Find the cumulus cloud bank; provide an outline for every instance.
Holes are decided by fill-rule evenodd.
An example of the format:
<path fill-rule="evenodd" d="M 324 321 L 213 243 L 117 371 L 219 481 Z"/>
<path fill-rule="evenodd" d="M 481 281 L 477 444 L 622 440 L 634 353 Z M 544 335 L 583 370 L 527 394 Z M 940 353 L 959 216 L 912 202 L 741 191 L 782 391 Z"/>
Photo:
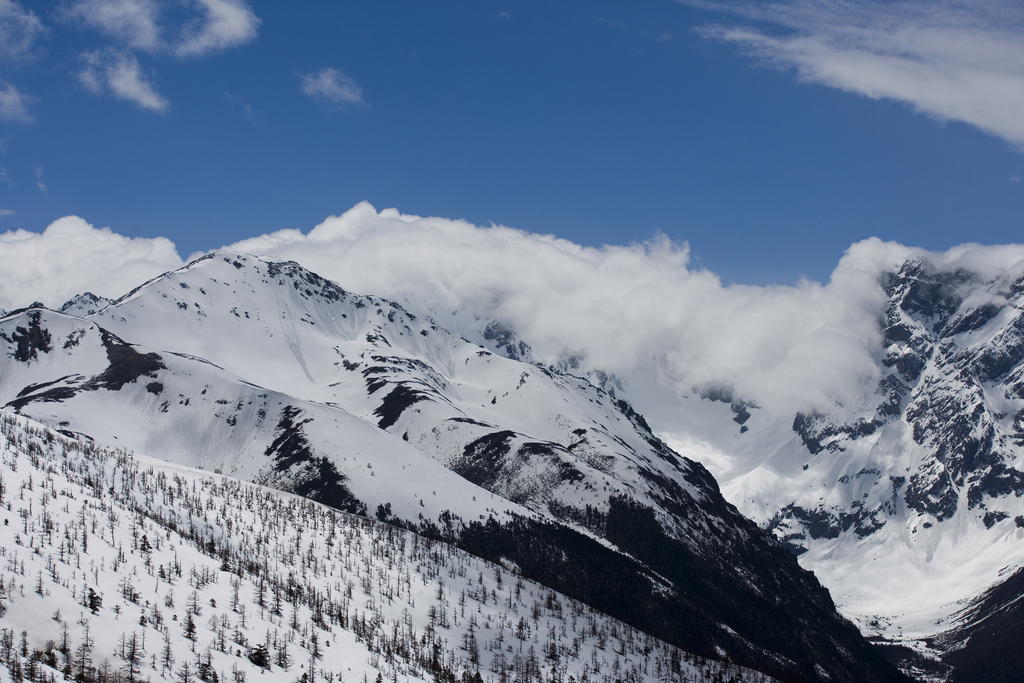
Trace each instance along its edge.
<path fill-rule="evenodd" d="M 123 237 L 106 228 L 97 229 L 80 218 L 71 216 L 52 222 L 42 234 L 19 229 L 0 234 L 0 250 L 4 255 L 4 267 L 0 276 L 0 308 L 11 310 L 39 301 L 52 308 L 57 308 L 74 295 L 88 291 L 111 298 L 119 296 L 152 277 L 183 265 L 171 241 L 165 238 L 148 239 Z"/>
<path fill-rule="evenodd" d="M 714 25 L 698 28 L 703 35 L 735 43 L 767 65 L 795 70 L 802 81 L 818 83 L 875 99 L 888 98 L 910 104 L 916 110 L 939 119 L 964 122 L 1003 139 L 1024 151 L 1024 6 L 1016 0 L 927 0 L 922 2 L 866 0 L 785 0 L 769 3 L 734 1 L 680 0 L 694 6 L 729 12 L 756 25 Z"/>
<path fill-rule="evenodd" d="M 739 397 L 757 402 L 763 414 L 789 415 L 814 406 L 849 405 L 874 394 L 886 297 L 880 285 L 882 274 L 915 257 L 925 257 L 943 271 L 965 267 L 989 279 L 1024 275 L 1024 246 L 990 248 L 967 244 L 940 254 L 872 239 L 852 245 L 826 284 L 804 281 L 792 287 L 724 285 L 714 273 L 690 266 L 688 247 L 663 237 L 644 244 L 593 248 L 501 226 L 481 227 L 464 221 L 413 216 L 361 203 L 342 215 L 330 217 L 307 233 L 286 230 L 245 240 L 226 249 L 294 260 L 354 291 L 388 297 L 458 333 L 477 340 L 487 320 L 500 320 L 532 345 L 537 359 L 551 364 L 575 356 L 579 373 L 598 369 L 624 379 L 627 397 L 664 433 L 700 434 L 699 422 L 683 424 L 683 405 L 695 388 L 710 384 L 731 387 Z M 0 243 L 12 267 L 0 274 L 0 306 L 8 308 L 38 299 L 54 306 L 84 290 L 115 297 L 156 274 L 182 263 L 168 240 L 132 240 L 92 227 L 76 217 L 56 221 L 41 236 L 21 231 L 0 235 Z"/>
<path fill-rule="evenodd" d="M 247 240 L 230 248 L 295 260 L 353 290 L 395 298 L 418 313 L 431 315 L 442 325 L 471 337 L 478 335 L 479 320 L 499 319 L 517 331 L 543 361 L 553 362 L 571 355 L 582 361 L 581 369 L 599 369 L 644 384 L 644 393 L 675 400 L 698 384 L 727 383 L 753 400 L 784 399 L 785 403 L 827 397 L 851 378 L 870 382 L 875 371 L 871 356 L 872 333 L 885 299 L 876 282 L 879 259 L 897 262 L 910 251 L 874 242 L 859 246 L 827 286 L 807 281 L 795 287 L 724 286 L 713 272 L 689 268 L 689 247 L 663 238 L 641 245 L 588 248 L 549 236 L 535 235 L 504 227 L 479 227 L 463 221 L 403 215 L 394 210 L 377 211 L 364 202 L 343 215 L 329 218 L 305 235 L 292 229 Z"/>
<path fill-rule="evenodd" d="M 878 380 L 877 363 L 886 298 L 879 284 L 883 273 L 914 257 L 926 257 L 941 268 L 969 267 L 988 277 L 1024 269 L 1024 247 L 1006 249 L 967 245 L 939 254 L 872 239 L 851 246 L 827 284 L 805 281 L 793 287 L 725 285 L 710 271 L 690 267 L 688 247 L 663 237 L 646 244 L 593 248 L 500 226 L 480 227 L 464 221 L 404 215 L 393 209 L 379 211 L 364 202 L 342 215 L 329 218 L 306 234 L 291 229 L 247 240 L 230 248 L 295 260 L 351 290 L 387 296 L 470 338 L 479 338 L 482 321 L 500 320 L 518 332 L 544 363 L 575 356 L 580 362 L 579 371 L 602 370 L 626 379 L 628 395 L 654 424 L 666 429 L 675 422 L 680 401 L 696 387 L 711 384 L 731 386 L 738 395 L 784 413 L 821 405 L 850 404 L 872 394 Z"/>

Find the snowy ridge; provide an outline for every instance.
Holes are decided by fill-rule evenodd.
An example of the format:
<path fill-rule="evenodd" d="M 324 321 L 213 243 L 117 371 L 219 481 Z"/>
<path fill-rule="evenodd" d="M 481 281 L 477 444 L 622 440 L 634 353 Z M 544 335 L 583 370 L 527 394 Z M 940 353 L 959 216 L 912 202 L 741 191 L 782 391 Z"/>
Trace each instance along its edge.
<path fill-rule="evenodd" d="M 66 314 L 81 317 L 92 315 L 100 311 L 111 303 L 112 300 L 93 294 L 90 292 L 86 292 L 78 295 L 66 302 L 60 307 L 59 311 Z"/>
<path fill-rule="evenodd" d="M 106 449 L 64 437 L 26 419 L 0 414 L 0 494 L 2 568 L 0 572 L 0 659 L 10 680 L 54 681 L 63 676 L 102 683 L 125 680 L 244 681 L 269 673 L 275 680 L 359 682 L 380 681 L 516 682 L 769 681 L 763 674 L 690 655 L 555 592 L 438 541 L 231 478 Z"/>

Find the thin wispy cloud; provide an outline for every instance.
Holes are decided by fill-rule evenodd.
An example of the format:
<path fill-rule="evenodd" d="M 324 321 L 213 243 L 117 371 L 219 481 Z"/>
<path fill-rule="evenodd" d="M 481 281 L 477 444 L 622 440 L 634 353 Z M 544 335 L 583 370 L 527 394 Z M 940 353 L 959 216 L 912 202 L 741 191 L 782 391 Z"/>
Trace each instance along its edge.
<path fill-rule="evenodd" d="M 15 62 L 23 60 L 31 56 L 37 39 L 46 32 L 46 28 L 38 17 L 32 12 L 23 8 L 19 3 L 12 0 L 0 0 L 0 59 L 7 62 Z"/>
<path fill-rule="evenodd" d="M 198 4 L 202 6 L 204 13 L 202 20 L 196 20 L 186 25 L 182 35 L 182 40 L 175 49 L 176 55 L 184 57 L 198 57 L 247 43 L 255 39 L 261 21 L 244 0 L 198 0 Z"/>
<path fill-rule="evenodd" d="M 83 53 L 80 58 L 88 65 L 78 75 L 81 83 L 91 92 L 98 95 L 109 93 L 149 111 L 164 112 L 169 106 L 169 101 L 158 93 L 156 86 L 144 73 L 135 53 L 142 51 L 155 56 L 173 56 L 184 59 L 205 57 L 250 42 L 256 38 L 261 21 L 254 13 L 246 0 L 191 0 L 179 3 L 162 0 L 71 0 L 58 9 L 57 16 L 63 21 L 95 30 L 112 40 L 113 44 L 100 50 Z"/>
<path fill-rule="evenodd" d="M 249 104 L 230 93 L 226 92 L 221 97 L 230 104 L 232 110 L 244 116 L 249 123 L 259 128 L 263 128 L 262 118 L 262 114 Z"/>
<path fill-rule="evenodd" d="M 17 215 L 17 211 L 9 209 L 0 209 L 0 219 L 9 217 Z"/>
<path fill-rule="evenodd" d="M 63 7 L 59 14 L 64 20 L 76 21 L 107 35 L 128 47 L 150 51 L 160 49 L 163 45 L 160 27 L 158 23 L 161 7 L 155 0 L 76 0 Z"/>
<path fill-rule="evenodd" d="M 32 59 L 38 52 L 36 46 L 38 39 L 47 32 L 47 28 L 35 14 L 14 0 L 0 0 L 0 65 L 9 69 Z M 34 120 L 29 108 L 37 100 L 21 91 L 13 84 L 0 79 L 0 121 L 28 124 Z"/>
<path fill-rule="evenodd" d="M 181 57 L 201 57 L 250 42 L 256 37 L 261 22 L 245 0 L 195 0 L 185 3 L 161 2 L 157 0 L 74 0 L 59 9 L 58 16 L 64 20 L 96 30 L 114 40 L 119 47 L 150 52 L 169 52 Z M 175 22 L 182 5 L 191 16 Z M 168 10 L 174 10 L 170 19 L 166 17 Z"/>
<path fill-rule="evenodd" d="M 330 109 L 339 109 L 348 105 L 365 104 L 361 87 L 349 76 L 339 69 L 331 67 L 316 72 L 302 75 L 300 88 L 302 92 L 323 106 Z"/>
<path fill-rule="evenodd" d="M 85 88 L 94 94 L 101 95 L 107 92 L 117 98 L 128 101 L 141 108 L 159 113 L 165 112 L 170 106 L 169 101 L 158 93 L 154 85 L 144 73 L 136 57 L 130 53 L 109 49 L 80 55 L 86 67 L 78 74 L 79 80 Z"/>
<path fill-rule="evenodd" d="M 795 70 L 800 81 L 825 85 L 874 99 L 891 99 L 908 104 L 917 111 L 936 118 L 967 123 L 1024 150 L 1024 5 L 1016 0 L 885 2 L 877 0 L 786 0 L 771 3 L 683 1 L 691 5 L 728 13 L 748 22 L 741 25 L 731 22 L 702 26 L 696 30 L 707 37 L 734 43 L 769 67 Z"/>
<path fill-rule="evenodd" d="M 34 120 L 28 108 L 36 99 L 22 93 L 12 84 L 0 81 L 0 120 L 18 123 L 30 123 Z"/>

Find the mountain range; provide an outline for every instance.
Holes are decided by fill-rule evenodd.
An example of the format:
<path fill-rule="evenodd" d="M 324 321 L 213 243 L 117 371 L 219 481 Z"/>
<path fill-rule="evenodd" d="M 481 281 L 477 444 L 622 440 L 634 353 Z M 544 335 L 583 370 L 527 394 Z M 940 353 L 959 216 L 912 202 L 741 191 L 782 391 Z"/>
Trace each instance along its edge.
<path fill-rule="evenodd" d="M 504 320 L 482 318 L 463 328 L 472 342 L 444 329 L 435 313 L 348 291 L 294 263 L 242 254 L 217 253 L 156 278 L 114 301 L 83 293 L 56 311 L 35 304 L 0 319 L 0 404 L 86 444 L 123 449 L 281 489 L 453 545 L 568 595 L 697 655 L 732 661 L 784 680 L 902 680 L 889 659 L 910 675 L 937 680 L 983 680 L 975 661 L 998 661 L 997 670 L 1012 671 L 1013 655 L 991 649 L 993 623 L 1012 634 L 1024 521 L 1021 446 L 1024 442 L 1024 324 L 1019 313 L 1022 279 L 911 259 L 883 273 L 876 284 L 886 303 L 871 344 L 876 370 L 863 393 L 785 413 L 764 397 L 746 397 L 726 380 L 696 385 L 680 404 L 679 421 L 741 467 L 725 472 L 720 459 L 707 461 L 724 485 L 691 452 L 656 434 L 638 411 L 650 398 L 633 394 L 629 377 L 616 377 L 569 356 L 545 360 Z"/>

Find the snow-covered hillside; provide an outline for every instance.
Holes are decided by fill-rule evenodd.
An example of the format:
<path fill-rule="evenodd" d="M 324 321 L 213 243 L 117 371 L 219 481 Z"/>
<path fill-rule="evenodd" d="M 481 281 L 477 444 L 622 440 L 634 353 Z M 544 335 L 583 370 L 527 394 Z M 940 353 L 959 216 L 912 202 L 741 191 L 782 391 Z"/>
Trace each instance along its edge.
<path fill-rule="evenodd" d="M 0 530 L 0 660 L 12 681 L 72 678 L 81 681 L 155 680 L 252 681 L 258 679 L 366 683 L 370 681 L 607 682 L 768 681 L 762 674 L 690 655 L 507 570 L 449 546 L 379 522 L 339 512 L 307 500 L 226 477 L 75 441 L 23 418 L 0 414 L 0 514 L 5 520 Z"/>
<path fill-rule="evenodd" d="M 831 598 L 812 575 L 800 569 L 790 553 L 725 501 L 706 468 L 671 451 L 628 404 L 572 375 L 503 358 L 377 297 L 354 295 L 296 265 L 242 255 L 215 255 L 155 279 L 84 319 L 33 306 L 0 319 L 0 403 L 54 428 L 108 447 L 122 447 L 295 492 L 342 510 L 367 514 L 434 537 L 452 540 L 477 555 L 514 564 L 521 572 L 692 651 L 719 656 L 793 678 L 845 680 L 894 680 L 899 677 L 836 611 Z"/>

